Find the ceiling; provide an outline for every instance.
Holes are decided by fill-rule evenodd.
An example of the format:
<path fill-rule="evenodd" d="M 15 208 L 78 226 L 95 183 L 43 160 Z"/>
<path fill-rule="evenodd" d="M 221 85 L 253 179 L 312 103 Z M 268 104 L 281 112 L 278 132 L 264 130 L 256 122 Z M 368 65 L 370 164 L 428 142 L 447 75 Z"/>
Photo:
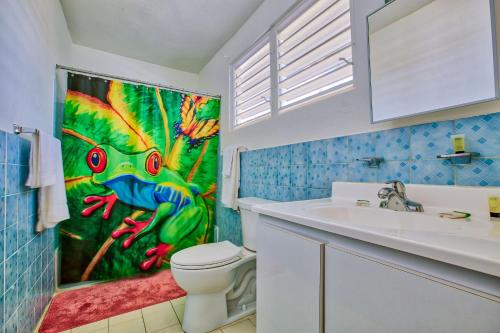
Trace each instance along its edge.
<path fill-rule="evenodd" d="M 194 73 L 198 73 L 213 56 L 240 27 L 264 0 L 83 0 L 60 0 L 73 41 L 77 44 L 164 66 Z"/>

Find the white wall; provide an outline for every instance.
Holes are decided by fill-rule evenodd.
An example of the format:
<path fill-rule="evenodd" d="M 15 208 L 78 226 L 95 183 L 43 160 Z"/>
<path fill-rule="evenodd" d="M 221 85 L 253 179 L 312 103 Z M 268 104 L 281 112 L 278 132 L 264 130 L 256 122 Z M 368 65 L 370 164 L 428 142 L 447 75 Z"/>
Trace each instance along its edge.
<path fill-rule="evenodd" d="M 229 64 L 236 58 L 279 17 L 296 1 L 290 0 L 266 0 L 240 29 L 219 51 L 200 73 L 200 81 L 204 88 L 210 92 L 222 94 L 221 113 L 221 133 L 222 147 L 234 144 L 245 145 L 252 149 L 313 140 L 371 131 L 439 120 L 454 119 L 470 115 L 485 114 L 500 111 L 500 101 L 496 101 L 399 120 L 374 125 L 370 124 L 369 91 L 366 20 L 366 15 L 383 5 L 384 0 L 351 0 L 352 10 L 353 56 L 355 66 L 354 79 L 355 89 L 284 113 L 233 131 L 229 127 Z M 497 17 L 500 17 L 500 9 L 497 3 Z"/>
<path fill-rule="evenodd" d="M 126 57 L 94 49 L 74 44 L 73 43 L 71 55 L 71 62 L 67 65 L 81 69 L 91 70 L 91 71 L 130 78 L 164 85 L 169 85 L 178 88 L 183 88 L 191 90 L 195 90 L 199 89 L 199 76 L 196 74 L 173 69 L 158 65 Z"/>
<path fill-rule="evenodd" d="M 7 0 L 2 2 L 2 6 L 0 10 L 0 129 L 12 132 L 12 123 L 17 123 L 27 126 L 40 128 L 46 131 L 52 131 L 52 127 L 54 104 L 54 87 L 55 63 L 66 62 L 70 55 L 71 47 L 71 40 L 59 1 L 55 0 Z"/>
<path fill-rule="evenodd" d="M 192 90 L 199 90 L 199 75 L 181 71 L 93 49 L 73 44 L 66 23 L 59 0 L 7 0 L 2 2 L 0 13 L 0 129 L 12 133 L 12 123 L 18 123 L 24 126 L 39 128 L 48 132 L 53 132 L 55 98 L 64 99 L 66 76 L 64 71 L 58 71 L 56 82 L 55 64 L 59 64 L 119 76 Z"/>

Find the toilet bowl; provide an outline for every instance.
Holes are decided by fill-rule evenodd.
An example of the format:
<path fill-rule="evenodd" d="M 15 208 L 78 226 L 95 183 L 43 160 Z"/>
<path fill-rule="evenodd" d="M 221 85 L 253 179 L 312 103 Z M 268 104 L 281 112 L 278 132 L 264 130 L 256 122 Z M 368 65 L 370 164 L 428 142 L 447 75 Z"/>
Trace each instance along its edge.
<path fill-rule="evenodd" d="M 239 247 L 228 241 L 200 245 L 182 250 L 174 254 L 171 259 L 171 268 L 173 276 L 178 284 L 187 292 L 183 322 L 183 330 L 189 333 L 200 333 L 207 332 L 232 322 L 255 312 L 256 300 L 256 250 L 255 246 L 256 226 L 258 214 L 251 210 L 256 205 L 274 202 L 268 200 L 250 197 L 238 199 L 241 217 L 243 240 L 243 247 Z"/>

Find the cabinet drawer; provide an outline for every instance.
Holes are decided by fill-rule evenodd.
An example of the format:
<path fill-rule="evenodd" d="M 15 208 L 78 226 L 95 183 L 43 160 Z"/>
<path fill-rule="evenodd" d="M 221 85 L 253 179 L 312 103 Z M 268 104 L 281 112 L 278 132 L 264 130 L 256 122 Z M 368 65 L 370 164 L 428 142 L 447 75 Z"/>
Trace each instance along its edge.
<path fill-rule="evenodd" d="M 316 240 L 296 234 L 280 228 L 263 223 L 259 225 L 258 238 L 257 273 L 257 332 L 262 333 L 306 333 L 322 332 L 323 296 L 323 279 L 322 264 L 324 249 L 324 244 Z"/>
<path fill-rule="evenodd" d="M 466 333 L 474 332 L 487 333 L 500 333 L 500 304 L 497 298 L 472 292 L 466 288 L 460 288 L 448 283 L 443 283 L 415 272 L 384 263 L 361 254 L 351 252 L 328 245 L 325 249 L 325 332 L 330 333 L 365 333 L 413 332 Z"/>

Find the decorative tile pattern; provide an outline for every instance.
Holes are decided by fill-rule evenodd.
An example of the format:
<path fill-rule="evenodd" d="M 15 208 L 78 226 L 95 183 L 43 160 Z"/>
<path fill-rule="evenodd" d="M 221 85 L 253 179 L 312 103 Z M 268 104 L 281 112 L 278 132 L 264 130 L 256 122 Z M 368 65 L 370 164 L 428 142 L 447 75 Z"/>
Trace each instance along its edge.
<path fill-rule="evenodd" d="M 3 327 L 5 322 L 4 319 L 4 307 L 5 303 L 4 299 L 4 295 L 2 292 L 2 295 L 0 297 L 0 323 L 1 327 Z"/>
<path fill-rule="evenodd" d="M 2 175 L 2 180 L 0 182 L 0 193 L 2 193 L 2 196 L 5 192 L 5 188 L 6 186 L 5 179 L 3 177 L 5 174 L 5 164 L 1 163 L 3 164 L 0 164 L 0 175 Z M 0 133 L 2 133 L 1 131 Z"/>
<path fill-rule="evenodd" d="M 500 159 L 481 159 L 473 160 L 473 163 L 471 165 L 461 166 L 457 167 L 457 185 L 490 186 L 500 186 Z"/>
<path fill-rule="evenodd" d="M 6 138 L 7 146 L 6 154 L 7 154 L 6 158 L 6 162 L 9 164 L 19 164 L 20 144 L 21 138 L 18 136 L 14 134 L 10 133 L 8 133 Z"/>
<path fill-rule="evenodd" d="M 4 201 L 6 201 L 6 226 L 8 227 L 16 224 L 17 220 L 17 196 L 15 195 L 11 195 L 6 197 Z"/>
<path fill-rule="evenodd" d="M 500 157 L 500 113 L 462 119 L 456 121 L 455 127 L 456 133 L 465 134 L 466 142 L 466 150 L 480 153 L 482 157 Z"/>
<path fill-rule="evenodd" d="M 333 164 L 328 167 L 326 171 L 328 178 L 328 187 L 330 187 L 331 183 L 334 181 L 347 181 L 348 179 L 348 165 L 346 164 Z"/>
<path fill-rule="evenodd" d="M 280 186 L 289 186 L 290 184 L 290 178 L 291 172 L 290 165 L 286 164 L 288 165 L 284 165 L 278 169 L 277 174 L 277 185 Z"/>
<path fill-rule="evenodd" d="M 384 131 L 378 133 L 376 143 L 375 151 L 375 155 L 379 157 L 383 157 L 387 161 L 402 161 L 410 159 L 410 132 L 408 128 L 397 128 Z"/>
<path fill-rule="evenodd" d="M 327 155 L 326 163 L 344 163 L 348 162 L 348 137 L 338 137 L 326 140 L 326 157 Z"/>
<path fill-rule="evenodd" d="M 9 285 L 9 287 L 7 291 L 6 291 L 4 295 L 5 309 L 5 320 L 9 320 L 15 314 L 17 305 L 17 285 L 15 282 L 13 285 Z"/>
<path fill-rule="evenodd" d="M 291 168 L 291 185 L 294 187 L 305 187 L 307 184 L 307 165 L 292 165 Z"/>
<path fill-rule="evenodd" d="M 453 133 L 453 121 L 446 121 L 444 122 L 438 122 L 414 126 L 410 128 L 411 136 L 411 157 L 413 160 L 428 159 L 435 159 L 437 155 L 441 154 L 452 153 L 451 136 Z"/>
<path fill-rule="evenodd" d="M 18 248 L 18 239 L 17 228 L 17 224 L 6 228 L 5 236 L 6 238 L 6 245 L 5 250 L 7 255 L 14 254 L 15 254 Z"/>
<path fill-rule="evenodd" d="M 309 188 L 308 191 L 308 198 L 309 200 L 313 199 L 317 199 L 329 197 L 331 194 L 331 189 L 319 189 Z"/>
<path fill-rule="evenodd" d="M 268 199 L 278 201 L 290 201 L 291 199 L 291 191 L 289 186 L 278 186 L 273 188 L 269 189 L 269 192 Z"/>
<path fill-rule="evenodd" d="M 327 188 L 328 186 L 328 178 L 327 169 L 328 165 L 322 164 L 311 164 L 310 166 L 309 164 L 308 172 L 307 183 L 309 187 L 318 189 Z"/>
<path fill-rule="evenodd" d="M 319 141 L 314 141 L 309 143 L 309 154 L 308 163 L 311 164 L 322 164 L 326 163 L 327 159 L 327 140 L 317 140 Z"/>
<path fill-rule="evenodd" d="M 39 234 L 35 232 L 37 204 L 37 192 L 24 186 L 28 173 L 30 142 L 13 134 L 8 134 L 0 131 L 0 301 L 0 332 L 32 332 L 45 307 L 48 303 L 54 290 L 54 254 L 56 239 L 54 229 Z"/>
<path fill-rule="evenodd" d="M 264 167 L 262 171 L 264 171 L 263 172 L 262 176 L 261 174 L 262 180 L 261 184 L 266 185 L 270 185 L 274 186 L 277 185 L 278 174 L 278 170 L 276 166 L 273 166 L 269 167 Z"/>
<path fill-rule="evenodd" d="M 277 147 L 273 147 L 275 148 L 271 148 L 264 150 L 262 156 L 263 154 L 264 158 L 263 161 L 266 161 L 265 165 L 269 167 L 276 167 L 278 164 L 277 151 Z"/>
<path fill-rule="evenodd" d="M 355 182 L 377 182 L 378 169 L 373 168 L 369 168 L 364 165 L 363 162 L 358 162 L 354 161 L 354 162 L 348 164 L 348 180 Z"/>
<path fill-rule="evenodd" d="M 410 183 L 410 166 L 408 161 L 386 161 L 382 164 L 378 170 L 378 174 L 377 181 L 382 183 L 394 180 L 399 180 L 405 183 Z"/>
<path fill-rule="evenodd" d="M 11 333 L 15 333 L 17 332 L 18 324 L 18 317 L 17 312 L 14 312 L 9 319 L 5 325 L 5 332 Z"/>
<path fill-rule="evenodd" d="M 486 186 L 500 186 L 500 113 L 449 121 L 438 122 L 361 134 L 244 152 L 241 156 L 241 176 L 240 197 L 254 196 L 281 201 L 315 199 L 331 196 L 331 182 L 336 181 L 381 182 L 396 179 L 409 183 L 447 185 Z M 470 166 L 452 166 L 448 161 L 437 159 L 437 155 L 452 152 L 451 137 L 455 133 L 465 133 L 468 150 L 479 152 L 482 158 L 475 159 Z M 241 227 L 238 213 L 224 208 L 218 202 L 217 215 L 217 223 L 220 229 L 220 240 L 228 239 L 237 244 L 241 244 Z M 381 165 L 379 169 L 372 169 L 355 159 L 369 156 L 383 157 L 385 161 Z"/>
<path fill-rule="evenodd" d="M 220 211 L 217 215 L 217 222 L 219 233 L 219 241 L 228 240 L 237 245 L 242 245 L 241 225 L 239 213 L 236 212 L 231 209 L 220 207 Z"/>
<path fill-rule="evenodd" d="M 5 164 L 6 174 L 6 181 L 5 186 L 7 195 L 19 193 L 19 174 L 22 168 L 18 165 L 8 164 L 6 166 Z"/>
<path fill-rule="evenodd" d="M 276 166 L 281 167 L 285 167 L 290 165 L 291 163 L 291 147 L 292 146 L 289 145 L 285 146 L 277 147 L 275 152 L 277 156 L 272 156 L 273 160 L 275 157 L 277 160 Z"/>
<path fill-rule="evenodd" d="M 303 165 L 307 164 L 308 160 L 308 155 L 309 143 L 299 143 L 297 144 L 291 145 L 291 164 L 294 165 Z"/>
<path fill-rule="evenodd" d="M 359 134 L 348 137 L 349 151 L 350 161 L 355 161 L 360 158 L 374 156 L 376 156 L 376 149 L 378 142 L 378 135 L 375 133 L 365 133 L 363 134 Z"/>
<path fill-rule="evenodd" d="M 450 162 L 446 160 L 420 160 L 411 162 L 410 173 L 410 183 L 423 184 L 446 185 L 453 185 L 454 183 L 453 167 L 450 166 Z"/>
<path fill-rule="evenodd" d="M 291 201 L 295 201 L 306 200 L 307 198 L 307 188 L 305 187 L 292 187 L 290 191 L 290 199 Z"/>

